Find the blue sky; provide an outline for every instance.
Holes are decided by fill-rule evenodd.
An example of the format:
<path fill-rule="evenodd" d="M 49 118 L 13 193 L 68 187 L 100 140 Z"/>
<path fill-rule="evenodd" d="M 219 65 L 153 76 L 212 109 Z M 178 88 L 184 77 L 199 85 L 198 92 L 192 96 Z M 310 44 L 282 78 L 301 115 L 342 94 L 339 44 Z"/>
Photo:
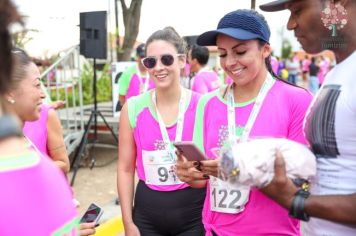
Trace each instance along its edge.
<path fill-rule="evenodd" d="M 26 26 L 30 29 L 36 29 L 40 31 L 32 35 L 33 39 L 25 48 L 31 55 L 36 56 L 50 55 L 70 47 L 79 43 L 79 12 L 107 10 L 109 15 L 108 30 L 113 29 L 115 25 L 114 18 L 114 0 L 14 0 L 21 13 L 28 16 Z M 241 8 L 250 8 L 250 0 L 143 0 L 139 34 L 137 40 L 144 42 L 148 38 L 151 33 L 168 25 L 173 26 L 181 36 L 192 35 L 196 35 L 209 30 L 215 29 L 218 22 L 221 17 L 228 12 Z M 299 44 L 294 38 L 292 32 L 289 32 L 284 28 L 289 16 L 289 10 L 275 13 L 263 13 L 268 21 L 271 28 L 271 44 L 275 49 L 277 56 L 280 50 L 280 34 L 283 28 L 284 35 L 292 41 L 295 50 L 300 48 Z M 120 34 L 122 35 L 124 31 L 121 12 L 121 5 L 119 5 L 119 22 Z M 267 0 L 257 0 L 257 6 L 269 1 Z"/>

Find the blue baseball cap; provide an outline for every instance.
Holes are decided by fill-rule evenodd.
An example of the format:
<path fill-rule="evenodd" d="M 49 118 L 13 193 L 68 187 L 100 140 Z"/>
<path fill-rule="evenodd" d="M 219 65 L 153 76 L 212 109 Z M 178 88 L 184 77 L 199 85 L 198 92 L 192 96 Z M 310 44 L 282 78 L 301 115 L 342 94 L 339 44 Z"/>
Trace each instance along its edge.
<path fill-rule="evenodd" d="M 268 2 L 270 3 L 263 4 L 259 6 L 261 10 L 269 12 L 279 11 L 287 9 L 286 8 L 286 4 L 295 1 L 293 0 L 275 0 L 277 1 Z"/>
<path fill-rule="evenodd" d="M 270 34 L 270 30 L 268 25 L 263 16 L 254 10 L 241 9 L 234 11 L 227 14 L 221 19 L 218 25 L 216 30 L 206 32 L 197 37 L 197 45 L 205 46 L 216 45 L 216 39 L 218 34 L 223 34 L 239 40 L 243 40 L 260 39 L 265 42 L 269 43 Z"/>

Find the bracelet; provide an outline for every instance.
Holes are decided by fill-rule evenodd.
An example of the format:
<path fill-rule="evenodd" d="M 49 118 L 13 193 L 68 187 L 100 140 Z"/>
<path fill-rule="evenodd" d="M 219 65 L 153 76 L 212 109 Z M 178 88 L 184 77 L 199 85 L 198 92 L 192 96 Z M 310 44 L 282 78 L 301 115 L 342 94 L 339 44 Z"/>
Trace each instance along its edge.
<path fill-rule="evenodd" d="M 297 191 L 294 198 L 292 202 L 292 205 L 289 211 L 289 215 L 295 218 L 305 221 L 309 221 L 309 216 L 308 214 L 304 212 L 304 206 L 305 200 L 309 197 L 310 193 L 307 191 L 303 189 L 301 189 Z"/>

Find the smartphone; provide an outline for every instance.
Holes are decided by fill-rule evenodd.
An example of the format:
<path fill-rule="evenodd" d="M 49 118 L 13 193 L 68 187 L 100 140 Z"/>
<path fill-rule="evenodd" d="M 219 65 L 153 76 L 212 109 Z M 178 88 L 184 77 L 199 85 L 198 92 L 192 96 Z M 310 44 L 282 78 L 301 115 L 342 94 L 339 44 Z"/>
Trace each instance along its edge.
<path fill-rule="evenodd" d="M 84 214 L 80 221 L 80 223 L 84 223 L 95 222 L 97 225 L 98 223 L 98 222 L 103 213 L 103 209 L 97 205 L 93 203 L 92 202 Z"/>
<path fill-rule="evenodd" d="M 194 143 L 190 141 L 183 141 L 179 142 L 175 142 L 172 144 L 176 147 L 178 151 L 182 153 L 187 160 L 192 161 L 200 161 L 205 159 L 205 157 L 204 155 Z"/>

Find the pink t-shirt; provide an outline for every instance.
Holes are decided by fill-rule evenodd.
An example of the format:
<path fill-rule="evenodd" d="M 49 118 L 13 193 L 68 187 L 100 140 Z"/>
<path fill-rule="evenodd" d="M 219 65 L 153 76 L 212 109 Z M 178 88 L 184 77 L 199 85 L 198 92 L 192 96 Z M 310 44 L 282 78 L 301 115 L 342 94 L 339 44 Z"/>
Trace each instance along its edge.
<path fill-rule="evenodd" d="M 305 72 L 309 72 L 309 65 L 311 64 L 311 60 L 307 59 L 304 59 L 302 63 L 302 71 Z"/>
<path fill-rule="evenodd" d="M 192 80 L 192 83 L 191 90 L 201 94 L 205 94 L 210 92 L 220 87 L 220 81 L 218 76 L 215 72 L 211 71 L 201 71 L 197 73 Z"/>
<path fill-rule="evenodd" d="M 126 98 L 126 102 L 130 97 L 136 96 L 142 93 L 146 79 L 149 79 L 148 87 L 147 91 L 155 87 L 155 86 L 152 80 L 148 78 L 144 77 L 141 78 L 136 72 L 132 77 L 125 97 Z"/>
<path fill-rule="evenodd" d="M 186 63 L 184 68 L 183 71 L 183 77 L 189 77 L 190 73 L 190 64 L 188 63 Z"/>
<path fill-rule="evenodd" d="M 319 68 L 318 77 L 319 83 L 320 85 L 323 84 L 325 77 L 328 72 L 330 63 L 328 62 L 330 61 L 324 60 L 319 64 Z"/>
<path fill-rule="evenodd" d="M 78 230 L 79 219 L 77 217 L 76 209 L 72 201 L 72 195 L 68 184 L 63 174 L 48 157 L 42 155 L 30 148 L 29 150 L 21 155 L 5 156 L 0 156 L 0 185 L 2 190 L 0 196 L 0 208 L 2 213 L 0 217 L 0 236 L 26 235 L 45 236 L 51 235 L 62 236 L 74 236 L 79 235 Z"/>
<path fill-rule="evenodd" d="M 149 92 L 132 98 L 128 100 L 128 112 L 130 123 L 134 133 L 134 137 L 136 145 L 136 163 L 137 173 L 140 180 L 146 181 L 145 170 L 144 172 L 142 150 L 151 151 L 160 150 L 164 149 L 164 143 L 155 111 L 151 104 L 151 92 Z M 196 108 L 200 95 L 193 92 L 190 98 L 187 97 L 185 108 L 184 121 L 182 137 L 182 141 L 192 141 L 193 135 Z M 186 188 L 188 185 L 184 183 L 171 185 L 155 185 L 147 184 L 147 186 L 154 190 L 163 191 L 174 191 L 174 190 Z M 176 122 L 167 127 L 168 135 L 171 141 L 174 141 L 176 133 L 177 124 Z M 173 169 L 171 174 L 175 174 Z"/>
<path fill-rule="evenodd" d="M 23 129 L 23 132 L 25 136 L 29 138 L 34 145 L 44 154 L 49 155 L 47 147 L 47 125 L 48 113 L 50 109 L 54 109 L 51 106 L 43 104 L 41 107 L 40 117 L 38 120 L 31 122 L 25 122 Z"/>
<path fill-rule="evenodd" d="M 245 236 L 250 235 L 300 235 L 299 224 L 298 220 L 288 216 L 288 211 L 280 206 L 257 189 L 252 189 L 250 193 L 249 200 L 245 207 L 244 211 L 234 214 L 216 212 L 211 210 L 210 205 L 210 185 L 208 184 L 206 197 L 203 212 L 203 222 L 209 236 L 211 235 L 211 230 L 214 230 L 218 235 L 229 236 L 241 235 Z M 306 142 L 302 131 L 303 119 L 312 98 L 312 95 L 304 89 L 290 85 L 280 81 L 276 82 L 268 93 L 264 101 L 250 134 L 250 138 L 257 137 L 284 137 L 305 144 Z M 228 137 L 228 129 L 227 106 L 226 101 L 222 99 L 219 91 L 205 95 L 201 98 L 198 105 L 195 125 L 194 140 L 205 153 L 208 158 L 214 158 L 211 148 L 222 148 Z M 236 136 L 240 136 L 248 119 L 255 101 L 245 103 L 235 105 Z"/>

